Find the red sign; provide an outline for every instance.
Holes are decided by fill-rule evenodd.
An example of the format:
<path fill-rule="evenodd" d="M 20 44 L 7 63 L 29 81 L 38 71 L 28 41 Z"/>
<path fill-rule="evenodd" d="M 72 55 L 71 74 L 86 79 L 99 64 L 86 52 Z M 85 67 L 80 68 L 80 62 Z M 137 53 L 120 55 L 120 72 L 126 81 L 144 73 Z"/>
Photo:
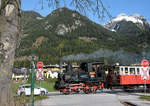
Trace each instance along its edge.
<path fill-rule="evenodd" d="M 149 61 L 147 60 L 142 60 L 141 65 L 144 67 L 148 67 L 149 65 Z"/>
<path fill-rule="evenodd" d="M 43 62 L 38 62 L 37 65 L 38 70 L 39 69 L 43 68 L 44 65 Z"/>

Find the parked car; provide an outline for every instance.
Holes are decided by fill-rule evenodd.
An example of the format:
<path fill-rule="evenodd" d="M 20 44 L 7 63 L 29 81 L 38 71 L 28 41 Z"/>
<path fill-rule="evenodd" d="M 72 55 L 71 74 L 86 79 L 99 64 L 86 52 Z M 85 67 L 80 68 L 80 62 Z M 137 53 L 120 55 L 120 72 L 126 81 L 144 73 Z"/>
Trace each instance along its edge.
<path fill-rule="evenodd" d="M 22 95 L 31 95 L 31 85 L 27 84 L 25 85 L 19 86 L 17 91 L 17 95 L 21 96 Z M 44 88 L 42 88 L 35 86 L 34 89 L 34 95 L 39 95 L 43 96 L 48 94 L 48 90 Z"/>

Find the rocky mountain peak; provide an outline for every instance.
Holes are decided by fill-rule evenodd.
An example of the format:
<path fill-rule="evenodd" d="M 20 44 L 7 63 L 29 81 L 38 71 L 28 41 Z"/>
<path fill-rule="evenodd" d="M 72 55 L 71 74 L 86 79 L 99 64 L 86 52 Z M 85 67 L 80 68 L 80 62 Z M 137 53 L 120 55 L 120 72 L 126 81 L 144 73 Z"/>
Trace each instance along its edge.
<path fill-rule="evenodd" d="M 85 23 L 85 22 L 89 21 L 88 18 L 87 18 L 83 16 L 77 12 L 66 8 L 61 8 L 57 9 L 50 14 L 45 18 L 45 30 L 48 30 L 55 29 L 55 33 L 58 35 L 63 35 L 67 33 L 71 33 L 71 32 L 76 30 L 79 27 L 83 26 Z"/>
<path fill-rule="evenodd" d="M 123 13 L 124 14 L 119 14 L 119 15 L 110 21 L 115 22 L 126 20 L 124 21 L 130 21 L 134 23 L 138 23 L 143 24 L 143 23 L 142 19 L 144 19 L 144 17 L 139 15 L 140 14 L 129 15 L 129 16 Z"/>
<path fill-rule="evenodd" d="M 120 14 L 104 25 L 105 28 L 112 31 L 119 32 L 120 30 L 124 30 L 123 27 L 128 27 L 129 29 L 129 25 L 131 28 L 131 26 L 137 29 L 136 30 L 136 31 L 133 32 L 137 32 L 138 28 L 139 30 L 143 30 L 147 29 L 146 30 L 150 28 L 150 24 L 148 23 L 144 17 L 145 16 L 138 15 L 140 14 L 127 15 L 123 13 L 121 14 Z M 125 28 L 126 30 L 128 29 L 126 28 Z"/>
<path fill-rule="evenodd" d="M 139 14 L 134 14 L 129 16 L 133 17 L 134 17 L 134 18 L 143 20 L 144 18 L 145 17 Z"/>

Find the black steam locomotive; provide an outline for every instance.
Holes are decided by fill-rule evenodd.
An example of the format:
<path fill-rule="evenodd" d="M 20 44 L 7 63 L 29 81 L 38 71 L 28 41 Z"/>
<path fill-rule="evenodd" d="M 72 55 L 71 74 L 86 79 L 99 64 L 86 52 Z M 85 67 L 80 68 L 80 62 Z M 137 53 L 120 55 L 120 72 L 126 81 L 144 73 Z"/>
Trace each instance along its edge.
<path fill-rule="evenodd" d="M 72 65 L 67 65 L 65 71 L 59 73 L 58 78 L 58 79 L 55 84 L 55 88 L 61 92 L 65 93 L 63 94 L 68 94 L 72 92 L 77 92 L 84 91 L 82 92 L 87 93 L 96 92 L 96 90 L 104 88 L 104 84 L 106 80 L 105 74 L 105 70 L 104 63 L 100 62 L 88 62 L 90 63 L 85 62 L 83 63 L 81 63 L 79 68 L 76 67 L 72 67 Z"/>

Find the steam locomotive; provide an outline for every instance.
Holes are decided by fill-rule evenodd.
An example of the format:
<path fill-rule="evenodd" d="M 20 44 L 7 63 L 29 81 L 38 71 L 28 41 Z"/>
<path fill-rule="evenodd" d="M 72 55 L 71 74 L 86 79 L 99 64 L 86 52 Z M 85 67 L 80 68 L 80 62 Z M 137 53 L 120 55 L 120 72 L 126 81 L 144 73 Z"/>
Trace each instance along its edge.
<path fill-rule="evenodd" d="M 142 66 L 126 66 L 108 65 L 104 65 L 104 63 L 102 62 L 84 62 L 83 64 L 82 62 L 79 68 L 80 69 L 76 69 L 71 66 L 72 65 L 67 65 L 66 70 L 60 73 L 59 73 L 57 82 L 55 84 L 55 88 L 61 92 L 65 93 L 63 94 L 68 94 L 72 92 L 80 92 L 82 91 L 87 94 L 88 93 L 94 93 L 98 90 L 105 88 L 120 87 L 124 89 L 139 87 L 139 86 L 144 85 L 144 81 L 141 76 L 142 68 Z M 146 79 L 146 84 L 149 89 L 150 87 L 150 70 L 149 73 L 147 81 Z"/>
<path fill-rule="evenodd" d="M 58 79 L 56 83 L 55 84 L 55 89 L 59 90 L 65 94 L 68 94 L 72 92 L 77 92 L 77 93 L 82 91 L 87 94 L 88 93 L 95 92 L 99 89 L 103 89 L 104 88 L 104 84 L 106 80 L 105 71 L 104 63 L 102 62 L 88 62 L 90 63 L 84 62 L 83 64 L 82 62 L 79 68 L 75 68 L 71 66 L 73 65 L 67 65 L 65 71 L 59 73 L 58 75 Z"/>

